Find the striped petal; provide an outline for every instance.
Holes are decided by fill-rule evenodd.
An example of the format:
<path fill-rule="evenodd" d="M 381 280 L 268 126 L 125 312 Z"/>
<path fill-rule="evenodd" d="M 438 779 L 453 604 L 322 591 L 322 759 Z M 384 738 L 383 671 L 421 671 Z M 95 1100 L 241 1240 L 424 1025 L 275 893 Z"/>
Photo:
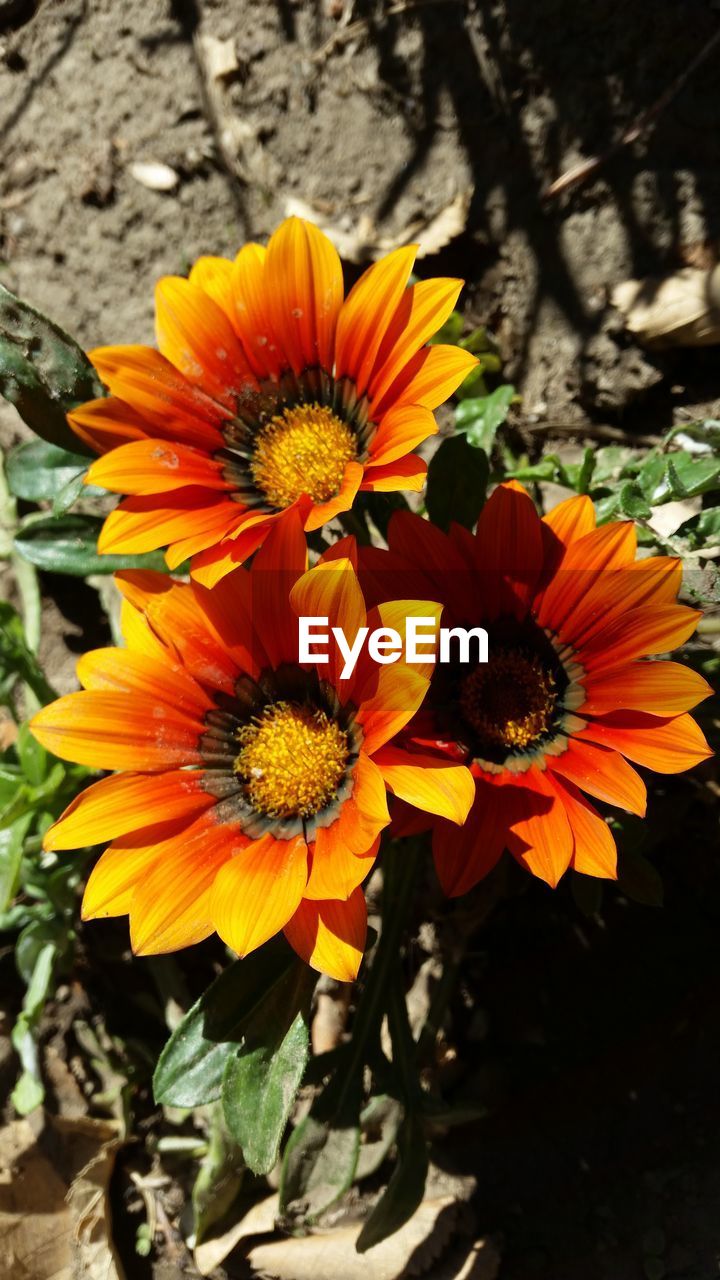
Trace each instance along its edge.
<path fill-rule="evenodd" d="M 31 729 L 38 741 L 50 751 L 64 759 L 96 768 L 114 770 L 134 769 L 157 770 L 170 766 L 200 763 L 198 743 L 204 729 L 200 721 L 144 695 L 109 692 L 83 691 L 67 695 L 40 710 L 31 722 Z"/>
<path fill-rule="evenodd" d="M 299 374 L 309 367 L 332 368 L 335 331 L 343 300 L 343 277 L 340 259 L 330 240 L 312 224 L 295 216 L 285 220 L 269 241 L 264 270 L 265 301 L 271 326 L 280 342 L 291 367 Z"/>
<path fill-rule="evenodd" d="M 475 799 L 475 784 L 469 769 L 438 759 L 431 755 L 405 751 L 389 744 L 379 749 L 374 757 L 387 785 L 396 796 L 414 806 L 458 824 L 464 823 Z"/>
<path fill-rule="evenodd" d="M 162 440 L 149 438 L 127 443 L 107 453 L 90 466 L 86 481 L 112 491 L 131 495 L 156 494 L 196 485 L 206 489 L 227 490 L 233 486 L 224 478 L 222 465 L 200 450 Z"/>
<path fill-rule="evenodd" d="M 169 813 L 175 821 L 190 821 L 215 804 L 215 798 L 202 788 L 202 772 L 174 770 L 156 776 L 129 772 L 107 777 L 93 784 L 75 798 L 44 836 L 43 847 L 48 850 L 70 849 L 93 845 L 166 822 Z"/>
<path fill-rule="evenodd" d="M 285 928 L 285 934 L 292 947 L 311 967 L 338 981 L 354 981 L 362 961 L 367 929 L 367 911 L 363 892 L 358 887 L 347 901 L 310 902 L 304 899 Z"/>
<path fill-rule="evenodd" d="M 560 756 L 547 758 L 548 770 L 587 792 L 596 798 L 642 817 L 646 813 L 647 797 L 645 784 L 629 763 L 617 752 L 587 741 L 584 736 L 571 738 L 567 750 Z"/>
<path fill-rule="evenodd" d="M 701 730 L 691 716 L 685 714 L 669 719 L 660 718 L 640 712 L 614 712 L 591 722 L 581 734 L 585 738 L 620 752 L 633 762 L 657 772 L 670 774 L 684 771 L 709 758 L 712 752 Z"/>
<path fill-rule="evenodd" d="M 645 711 L 663 717 L 669 717 L 688 711 L 713 693 L 712 686 L 698 673 L 677 663 L 668 661 L 638 662 L 608 670 L 597 676 L 592 674 L 585 679 L 586 700 L 578 712 L 583 715 L 601 715 L 620 709 Z"/>
<path fill-rule="evenodd" d="M 248 954 L 284 928 L 299 906 L 308 877 L 308 853 L 304 839 L 276 840 L 269 834 L 246 848 L 223 867 L 215 881 L 210 904 L 210 913 L 218 934 L 229 947 L 241 956 Z"/>
<path fill-rule="evenodd" d="M 362 396 L 366 391 L 380 347 L 405 290 L 417 250 L 417 246 L 409 246 L 394 251 L 372 266 L 362 275 L 349 294 L 342 307 L 338 321 L 335 352 L 336 378 L 349 377 L 354 383 L 358 396 Z"/>

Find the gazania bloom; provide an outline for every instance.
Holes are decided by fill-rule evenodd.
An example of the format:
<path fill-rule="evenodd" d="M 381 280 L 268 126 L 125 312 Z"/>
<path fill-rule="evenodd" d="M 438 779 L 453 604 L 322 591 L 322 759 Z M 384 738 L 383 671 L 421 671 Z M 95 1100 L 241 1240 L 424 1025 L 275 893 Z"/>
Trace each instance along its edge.
<path fill-rule="evenodd" d="M 65 849 L 112 840 L 90 875 L 83 902 L 84 919 L 129 914 L 132 948 L 142 954 L 169 951 L 200 941 L 215 931 L 242 956 L 282 929 L 297 952 L 313 966 L 341 980 L 354 977 L 363 952 L 367 910 L 360 885 L 375 861 L 381 832 L 389 821 L 386 786 L 414 805 L 462 822 L 473 801 L 473 781 L 464 767 L 409 755 L 389 742 L 421 704 L 427 690 L 428 675 L 401 662 L 381 667 L 362 657 L 350 679 L 341 679 L 342 662 L 333 648 L 324 667 L 298 665 L 297 616 L 326 616 L 352 640 L 360 626 L 390 626 L 411 613 L 438 618 L 439 607 L 423 602 L 396 602 L 367 612 L 350 560 L 329 560 L 306 572 L 305 541 L 298 515 L 275 528 L 249 570 L 241 568 L 212 591 L 148 572 L 119 574 L 127 649 L 100 649 L 82 657 L 77 668 L 84 690 L 59 699 L 35 715 L 33 734 L 54 753 L 75 762 L 121 771 L 92 785 L 76 799 L 44 838 L 47 849 Z"/>
<path fill-rule="evenodd" d="M 156 287 L 156 330 L 159 350 L 137 345 L 101 348 L 90 357 L 112 395 L 77 408 L 69 417 L 76 432 L 103 456 L 90 469 L 87 481 L 129 496 L 107 519 L 99 541 L 100 552 L 137 553 L 165 547 L 171 570 L 191 556 L 193 577 L 209 587 L 260 547 L 273 523 L 297 507 L 306 530 L 314 530 L 351 507 L 358 491 L 420 490 L 427 466 L 412 450 L 438 429 L 431 411 L 449 397 L 477 361 L 457 346 L 425 345 L 453 310 L 463 282 L 451 279 L 432 279 L 407 287 L 416 248 L 400 248 L 368 269 L 344 300 L 341 262 L 331 242 L 313 225 L 293 217 L 282 224 L 266 247 L 247 243 L 234 260 L 201 257 L 188 278 L 164 277 Z"/>
<path fill-rule="evenodd" d="M 687 712 L 712 691 L 702 676 L 672 661 L 647 661 L 687 641 L 700 614 L 676 603 L 682 570 L 678 560 L 659 556 L 636 561 L 636 535 L 631 521 L 595 527 L 594 507 L 588 497 L 569 498 L 541 520 L 522 487 L 512 482 L 496 489 L 482 512 L 475 536 L 455 524 L 447 536 L 417 516 L 397 512 L 390 525 L 388 552 L 368 548 L 361 553 L 361 579 L 368 598 L 381 598 L 389 580 L 401 591 L 410 586 L 444 602 L 443 626 L 482 627 L 488 634 L 488 663 L 477 662 L 478 648 L 435 670 L 428 700 L 401 738 L 406 749 L 436 750 L 471 767 L 477 791 L 473 810 L 462 830 L 440 820 L 434 824 L 433 842 L 435 865 L 443 888 L 452 897 L 466 892 L 492 868 L 506 849 L 532 873 L 554 887 L 568 866 L 591 876 L 616 877 L 616 846 L 608 825 L 586 795 L 641 816 L 646 812 L 646 787 L 630 761 L 661 773 L 684 771 L 710 755 L 706 740 Z M 397 833 L 423 829 L 428 820 L 399 806 Z"/>

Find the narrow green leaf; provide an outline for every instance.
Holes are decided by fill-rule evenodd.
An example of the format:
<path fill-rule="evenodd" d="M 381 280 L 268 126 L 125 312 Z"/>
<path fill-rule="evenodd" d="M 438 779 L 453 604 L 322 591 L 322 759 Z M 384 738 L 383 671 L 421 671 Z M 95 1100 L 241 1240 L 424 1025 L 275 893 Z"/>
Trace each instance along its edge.
<path fill-rule="evenodd" d="M 23 843 L 32 819 L 32 813 L 27 813 L 0 830 L 0 913 L 4 913 L 8 908 L 17 890 L 23 851 Z"/>
<path fill-rule="evenodd" d="M 294 953 L 281 939 L 231 964 L 212 984 L 185 1016 L 163 1049 L 154 1074 L 153 1085 L 156 1102 L 181 1107 L 191 1107 L 220 1099 L 223 1075 L 228 1059 L 235 1055 L 246 1028 L 295 964 Z"/>
<path fill-rule="evenodd" d="M 210 1118 L 208 1150 L 203 1159 L 192 1190 L 192 1204 L 194 1213 L 196 1244 L 203 1240 L 212 1226 L 221 1219 L 231 1206 L 238 1194 L 242 1185 L 244 1165 L 242 1153 L 237 1145 L 225 1129 L 221 1107 L 212 1107 Z"/>
<path fill-rule="evenodd" d="M 476 522 L 484 504 L 490 467 L 484 450 L 471 447 L 463 436 L 457 435 L 445 439 L 430 461 L 428 471 L 426 506 L 431 519 L 437 526 L 446 531 L 453 520 L 469 528 L 473 527 Z"/>
<path fill-rule="evenodd" d="M 316 979 L 315 973 L 298 960 L 243 1024 L 243 1043 L 238 1053 L 227 1060 L 222 1083 L 222 1105 L 228 1132 L 241 1146 L 247 1166 L 256 1174 L 269 1174 L 277 1161 L 280 1144 L 307 1062 L 309 1038 L 308 1027 L 309 1010 Z"/>
<path fill-rule="evenodd" d="M 398 1230 L 410 1219 L 422 1201 L 428 1172 L 428 1151 L 421 1117 L 415 1112 L 408 1112 L 401 1127 L 398 1142 L 398 1158 L 387 1188 L 376 1205 L 358 1237 L 356 1248 L 359 1252 L 365 1252 Z"/>
<path fill-rule="evenodd" d="M 160 551 L 137 555 L 101 555 L 96 552 L 97 541 L 103 522 L 100 518 L 77 514 L 35 519 L 25 525 L 15 537 L 15 547 L 23 557 L 38 568 L 51 572 L 83 577 L 93 574 L 109 574 L 121 569 L 151 569 L 168 572 L 164 556 Z"/>
<path fill-rule="evenodd" d="M 104 390 L 88 358 L 81 349 L 60 327 L 0 285 L 0 393 L 15 406 L 23 419 L 40 437 L 56 445 L 82 453 L 87 452 L 69 426 L 65 417 L 68 411 L 83 402 L 103 396 Z"/>
<path fill-rule="evenodd" d="M 24 681 L 32 690 L 40 702 L 44 704 L 55 699 L 57 695 L 52 687 L 47 681 L 34 654 L 30 650 L 25 640 L 23 624 L 16 610 L 8 602 L 0 601 L 0 678 L 9 673 Z"/>

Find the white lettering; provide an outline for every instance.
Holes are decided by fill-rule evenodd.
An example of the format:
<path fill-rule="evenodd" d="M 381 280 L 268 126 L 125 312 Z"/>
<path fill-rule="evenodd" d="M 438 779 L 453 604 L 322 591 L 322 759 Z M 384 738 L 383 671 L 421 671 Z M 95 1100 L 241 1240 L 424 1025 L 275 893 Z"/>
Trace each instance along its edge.
<path fill-rule="evenodd" d="M 432 617 L 408 617 L 406 621 L 406 657 L 408 662 L 435 663 L 434 649 L 432 654 L 425 652 L 421 653 L 418 648 L 418 643 L 424 647 L 435 642 L 436 636 L 436 620 Z M 426 628 L 422 632 L 421 628 Z M 428 628 L 433 629 L 428 632 Z"/>
<path fill-rule="evenodd" d="M 340 679 L 348 679 L 353 673 L 362 647 L 370 629 L 366 626 L 359 628 L 352 646 L 349 645 L 341 628 L 332 627 L 332 632 L 340 650 L 341 654 L 345 661 L 340 675 Z"/>
<path fill-rule="evenodd" d="M 368 650 L 370 658 L 377 663 L 384 665 L 396 662 L 402 653 L 402 640 L 400 634 L 392 628 L 379 628 L 371 633 L 368 643 Z"/>
<path fill-rule="evenodd" d="M 329 621 L 328 617 L 313 616 L 315 617 L 299 616 L 299 627 L 298 662 L 303 663 L 327 664 L 329 660 L 327 653 L 321 655 L 310 651 L 310 645 L 327 644 L 329 640 L 329 634 L 326 632 L 322 634 L 313 634 L 312 628 L 316 627 L 327 626 Z"/>
<path fill-rule="evenodd" d="M 488 663 L 488 632 L 483 628 L 476 627 L 469 630 L 461 627 L 456 628 L 441 628 L 440 639 L 440 663 L 448 663 L 452 660 L 450 643 L 453 638 L 459 641 L 459 663 L 470 663 L 470 639 L 478 639 L 478 654 L 476 659 L 477 663 Z"/>

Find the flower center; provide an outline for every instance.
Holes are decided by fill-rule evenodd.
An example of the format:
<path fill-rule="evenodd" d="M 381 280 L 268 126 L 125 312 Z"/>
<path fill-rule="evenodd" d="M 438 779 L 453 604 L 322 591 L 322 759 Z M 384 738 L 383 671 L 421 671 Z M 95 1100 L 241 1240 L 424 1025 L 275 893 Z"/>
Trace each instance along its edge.
<path fill-rule="evenodd" d="M 555 678 L 538 657 L 519 649 L 508 648 L 492 654 L 488 663 L 476 667 L 461 683 L 459 702 L 463 717 L 479 738 L 489 748 L 504 750 L 525 750 L 551 731 L 558 702 L 558 692 Z"/>
<path fill-rule="evenodd" d="M 322 710 L 282 701 L 266 706 L 258 717 L 237 732 L 240 750 L 234 762 L 234 771 L 242 779 L 250 803 L 261 814 L 274 818 L 296 816 L 305 818 L 316 814 L 332 800 L 342 779 L 350 752 L 347 733 Z"/>
<path fill-rule="evenodd" d="M 323 502 L 336 495 L 339 490 L 347 463 L 358 456 L 357 438 L 353 430 L 329 408 L 314 402 L 285 408 L 262 427 L 255 439 L 251 469 L 254 482 L 273 506 L 279 509 L 287 508 L 303 493 L 308 493 L 314 502 Z"/>

